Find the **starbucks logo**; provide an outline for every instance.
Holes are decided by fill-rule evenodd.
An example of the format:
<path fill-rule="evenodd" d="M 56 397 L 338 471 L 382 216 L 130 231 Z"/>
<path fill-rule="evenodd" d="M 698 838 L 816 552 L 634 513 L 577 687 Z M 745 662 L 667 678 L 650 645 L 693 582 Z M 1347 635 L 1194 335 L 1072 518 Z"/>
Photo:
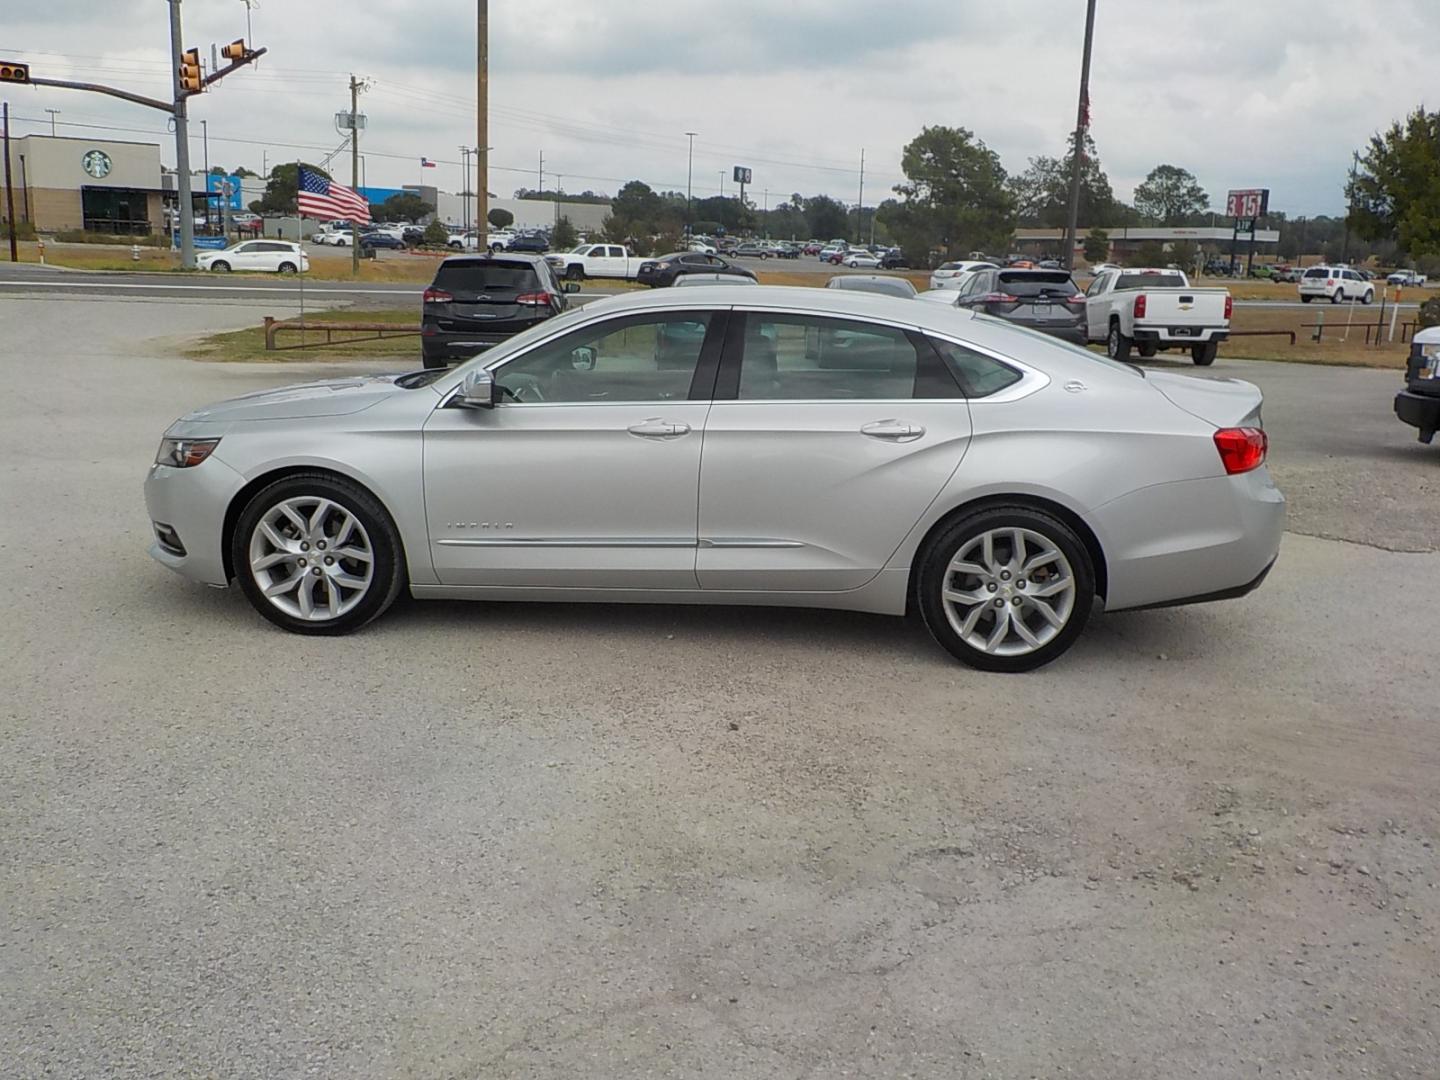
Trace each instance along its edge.
<path fill-rule="evenodd" d="M 97 179 L 105 178 L 112 170 L 112 163 L 110 157 L 103 151 L 92 149 L 84 154 L 82 158 L 82 166 L 87 174 Z"/>

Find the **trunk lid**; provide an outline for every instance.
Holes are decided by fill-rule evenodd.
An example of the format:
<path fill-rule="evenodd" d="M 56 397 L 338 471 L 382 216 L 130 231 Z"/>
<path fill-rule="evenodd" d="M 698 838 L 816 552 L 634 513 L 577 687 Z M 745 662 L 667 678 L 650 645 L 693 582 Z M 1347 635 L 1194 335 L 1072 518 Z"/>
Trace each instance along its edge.
<path fill-rule="evenodd" d="M 1259 388 L 1251 383 L 1236 379 L 1216 379 L 1183 375 L 1150 369 L 1145 372 L 1147 382 L 1180 409 L 1219 428 L 1248 426 L 1263 427 L 1261 416 L 1263 396 Z"/>

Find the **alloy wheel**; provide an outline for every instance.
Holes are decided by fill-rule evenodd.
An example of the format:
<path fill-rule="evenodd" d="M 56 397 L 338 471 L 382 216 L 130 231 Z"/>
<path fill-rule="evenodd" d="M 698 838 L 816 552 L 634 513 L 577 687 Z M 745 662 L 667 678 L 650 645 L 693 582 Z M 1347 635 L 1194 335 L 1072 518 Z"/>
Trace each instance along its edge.
<path fill-rule="evenodd" d="M 943 609 L 950 626 L 968 646 L 995 656 L 1023 656 L 1044 647 L 1063 631 L 1074 610 L 1077 590 L 1075 574 L 1068 559 L 1055 543 L 1034 530 L 1017 527 L 1003 527 L 982 532 L 968 539 L 951 558 L 942 580 Z"/>
<path fill-rule="evenodd" d="M 265 598 L 278 610 L 294 618 L 315 622 L 335 619 L 354 609 L 367 596 L 374 578 L 375 554 L 368 532 L 354 513 L 329 498 L 317 495 L 290 497 L 271 506 L 260 518 L 251 533 L 248 551 L 251 576 Z"/>

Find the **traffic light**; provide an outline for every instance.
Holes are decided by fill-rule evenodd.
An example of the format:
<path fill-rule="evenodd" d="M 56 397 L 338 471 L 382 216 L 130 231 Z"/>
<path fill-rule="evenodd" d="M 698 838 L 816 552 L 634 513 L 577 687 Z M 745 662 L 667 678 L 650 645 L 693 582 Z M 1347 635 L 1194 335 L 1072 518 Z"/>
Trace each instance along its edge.
<path fill-rule="evenodd" d="M 182 91 L 188 93 L 200 93 L 204 88 L 198 49 L 188 49 L 182 55 L 182 59 L 178 72 Z"/>
<path fill-rule="evenodd" d="M 0 61 L 0 82 L 29 83 L 30 77 L 28 64 L 10 61 Z"/>
<path fill-rule="evenodd" d="M 238 39 L 221 48 L 221 55 L 228 60 L 237 61 L 244 59 L 247 52 L 246 46 L 243 39 Z"/>

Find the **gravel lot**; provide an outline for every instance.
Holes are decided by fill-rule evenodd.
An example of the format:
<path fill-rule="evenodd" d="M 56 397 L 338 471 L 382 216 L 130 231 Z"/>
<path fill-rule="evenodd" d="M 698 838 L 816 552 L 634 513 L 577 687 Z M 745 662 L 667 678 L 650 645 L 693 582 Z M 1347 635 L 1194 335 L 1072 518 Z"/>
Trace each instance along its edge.
<path fill-rule="evenodd" d="M 0 298 L 6 392 L 0 399 L 0 557 L 12 605 L 0 642 L 0 1074 L 17 1077 L 798 1078 L 864 1077 L 1434 1077 L 1440 1054 L 1439 742 L 1427 647 L 1440 638 L 1439 456 L 1389 415 L 1394 373 L 1222 362 L 1215 375 L 1240 374 L 1265 386 L 1275 474 L 1291 498 L 1293 532 L 1263 590 L 1240 602 L 1098 618 L 1066 659 L 1030 677 L 986 676 L 958 666 L 900 620 L 825 612 L 405 604 L 360 636 L 335 641 L 287 636 L 258 619 L 237 595 L 190 585 L 149 561 L 140 481 L 164 426 L 193 404 L 310 375 L 321 365 L 201 365 L 172 358 L 176 336 L 252 324 L 274 305 Z"/>

